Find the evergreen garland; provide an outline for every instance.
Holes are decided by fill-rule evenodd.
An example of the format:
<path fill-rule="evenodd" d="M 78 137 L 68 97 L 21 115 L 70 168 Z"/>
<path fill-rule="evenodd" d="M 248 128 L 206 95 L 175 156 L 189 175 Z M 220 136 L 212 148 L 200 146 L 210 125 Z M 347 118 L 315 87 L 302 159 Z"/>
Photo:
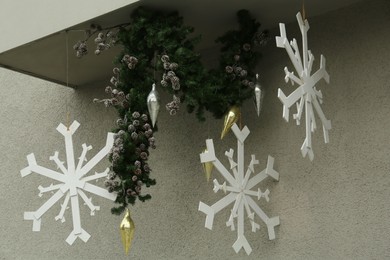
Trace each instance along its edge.
<path fill-rule="evenodd" d="M 222 44 L 219 68 L 211 72 L 214 91 L 208 91 L 206 97 L 207 103 L 206 108 L 213 114 L 215 118 L 220 118 L 224 116 L 232 106 L 236 105 L 240 107 L 244 101 L 253 96 L 255 74 L 254 69 L 258 61 L 259 55 L 255 48 L 260 45 L 264 45 L 268 39 L 268 31 L 259 32 L 260 25 L 256 20 L 252 18 L 247 10 L 241 10 L 237 12 L 237 17 L 239 26 L 239 30 L 230 30 L 216 40 L 216 42 Z"/>
<path fill-rule="evenodd" d="M 165 105 L 172 116 L 179 109 L 179 102 L 185 102 L 189 113 L 196 111 L 199 120 L 204 121 L 204 110 L 211 112 L 215 118 L 220 118 L 234 105 L 241 106 L 244 101 L 252 96 L 254 84 L 254 74 L 253 69 L 257 62 L 259 55 L 255 50 L 255 46 L 264 44 L 268 38 L 267 33 L 258 31 L 260 24 L 251 18 L 248 11 L 242 10 L 237 13 L 239 30 L 230 30 L 216 40 L 222 44 L 220 64 L 218 69 L 207 71 L 201 63 L 199 54 L 195 53 L 194 46 L 200 40 L 199 36 L 189 38 L 194 28 L 183 25 L 183 18 L 179 16 L 177 12 L 165 13 L 140 7 L 132 13 L 130 25 L 125 27 L 121 27 L 117 35 L 112 33 L 99 34 L 95 41 L 97 45 L 98 55 L 102 50 L 110 48 L 105 35 L 110 35 L 110 42 L 116 42 L 123 46 L 123 50 L 116 60 L 117 67 L 113 71 L 113 76 L 110 81 L 113 86 L 106 87 L 106 92 L 110 94 L 111 98 L 93 101 L 117 108 L 118 116 L 115 141 L 109 157 L 112 167 L 110 177 L 106 184 L 109 191 L 118 193 L 116 201 L 120 206 L 111 209 L 113 214 L 121 214 L 129 204 L 134 204 L 137 198 L 142 202 L 151 198 L 149 194 L 141 195 L 141 186 L 149 187 L 156 184 L 155 180 L 150 178 L 150 168 L 147 162 L 150 148 L 156 148 L 153 133 L 156 129 L 152 129 L 146 101 L 152 86 L 155 82 L 158 90 L 162 88 L 173 94 L 173 101 Z M 85 44 L 79 42 L 74 46 L 78 54 L 87 52 Z"/>
<path fill-rule="evenodd" d="M 117 59 L 118 68 L 113 70 L 115 75 L 111 81 L 116 88 L 107 87 L 106 91 L 111 94 L 113 98 L 102 100 L 94 100 L 98 102 L 103 102 L 108 106 L 112 105 L 117 109 L 119 116 L 117 123 L 118 128 L 113 131 L 117 133 L 114 146 L 109 158 L 112 163 L 112 181 L 107 185 L 110 191 L 119 193 L 115 202 L 122 205 L 111 209 L 113 214 L 121 214 L 128 204 L 134 204 L 137 198 L 142 201 L 150 199 L 151 195 L 140 195 L 142 184 L 148 187 L 157 183 L 149 177 L 150 169 L 147 160 L 149 153 L 149 148 L 156 148 L 146 102 L 153 83 L 158 83 L 158 89 L 161 87 L 175 94 L 174 100 L 166 106 L 173 115 L 177 109 L 180 99 L 184 100 L 184 93 L 190 89 L 195 93 L 202 87 L 197 82 L 202 82 L 206 74 L 200 61 L 200 56 L 194 52 L 194 44 L 199 41 L 199 37 L 189 38 L 189 34 L 193 32 L 193 28 L 183 25 L 183 19 L 175 12 L 166 14 L 158 11 L 141 8 L 135 10 L 131 17 L 131 26 L 119 30 L 118 41 L 123 47 L 123 51 Z M 122 98 L 118 100 L 118 92 Z"/>

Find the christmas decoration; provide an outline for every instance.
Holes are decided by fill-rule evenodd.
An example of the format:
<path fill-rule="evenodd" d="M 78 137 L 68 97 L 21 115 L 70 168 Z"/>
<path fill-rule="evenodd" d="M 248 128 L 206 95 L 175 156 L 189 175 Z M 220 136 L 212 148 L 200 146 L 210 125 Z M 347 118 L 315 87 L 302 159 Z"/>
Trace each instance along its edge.
<path fill-rule="evenodd" d="M 76 55 L 81 57 L 88 53 L 87 41 L 93 34 L 98 33 L 98 37 L 94 39 L 97 45 L 95 53 L 97 54 L 115 44 L 121 44 L 124 48 L 124 54 L 133 53 L 142 64 L 141 68 L 136 72 L 144 74 L 151 71 L 162 75 L 161 87 L 176 95 L 176 99 L 186 103 L 187 111 L 191 113 L 195 111 L 199 121 L 205 121 L 204 110 L 210 111 L 217 119 L 222 118 L 233 105 L 241 106 L 243 102 L 251 97 L 254 87 L 254 74 L 252 70 L 256 66 L 259 56 L 258 48 L 264 46 L 270 39 L 266 30 L 260 31 L 260 23 L 252 18 L 248 10 L 241 10 L 237 12 L 238 30 L 230 30 L 215 40 L 222 45 L 219 68 L 207 71 L 201 63 L 199 54 L 194 51 L 194 46 L 200 39 L 199 35 L 192 39 L 188 37 L 193 31 L 193 27 L 183 26 L 183 19 L 176 12 L 168 13 L 163 13 L 143 7 L 139 7 L 132 13 L 131 22 L 119 25 L 119 34 L 113 27 L 103 29 L 96 25 L 92 26 L 99 29 L 91 29 L 86 31 L 87 38 L 75 45 Z M 155 74 L 153 77 L 145 75 L 143 84 L 151 84 L 156 81 Z M 135 84 L 134 79 L 125 75 L 121 81 L 131 86 Z M 170 114 L 175 114 L 176 110 L 169 108 Z M 112 39 L 106 44 L 109 35 Z M 174 102 L 176 106 L 181 102 Z M 172 102 L 168 105 L 172 106 Z"/>
<path fill-rule="evenodd" d="M 269 218 L 251 197 L 264 198 L 269 202 L 269 190 L 262 192 L 258 187 L 257 191 L 251 189 L 269 176 L 275 180 L 279 180 L 279 173 L 273 170 L 274 158 L 269 155 L 266 168 L 250 179 L 250 174 L 255 173 L 254 166 L 260 162 L 252 154 L 248 169 L 244 175 L 244 142 L 251 131 L 245 126 L 241 131 L 235 123 L 231 129 L 237 138 L 237 162 L 234 161 L 233 156 L 234 150 L 231 149 L 225 153 L 230 163 L 230 167 L 226 169 L 215 155 L 214 145 L 212 139 L 207 139 L 206 142 L 208 152 L 200 154 L 201 163 L 212 162 L 215 167 L 221 174 L 226 181 L 221 184 L 214 178 L 214 192 L 221 190 L 228 194 L 220 200 L 211 206 L 209 206 L 202 202 L 199 203 L 199 210 L 206 214 L 205 227 L 211 230 L 213 225 L 214 216 L 221 210 L 234 202 L 234 205 L 226 225 L 230 227 L 232 231 L 236 229 L 233 219 L 237 219 L 237 241 L 232 245 L 237 254 L 242 247 L 249 256 L 252 250 L 244 234 L 244 219 L 245 211 L 251 224 L 252 232 L 254 232 L 261 227 L 255 222 L 254 217 L 255 213 L 260 217 L 267 226 L 269 239 L 271 240 L 275 239 L 275 233 L 274 228 L 280 224 L 279 217 L 275 217 Z M 228 169 L 232 170 L 233 174 L 230 174 Z M 229 185 L 225 184 L 227 180 Z"/>
<path fill-rule="evenodd" d="M 159 101 L 159 95 L 155 88 L 156 87 L 154 83 L 152 86 L 152 89 L 147 98 L 147 104 L 149 113 L 151 118 L 152 126 L 154 127 L 156 122 L 159 111 L 160 106 Z"/>
<path fill-rule="evenodd" d="M 181 103 L 186 104 L 188 113 L 195 112 L 197 117 L 201 121 L 205 121 L 204 110 L 210 111 L 217 118 L 221 118 L 230 108 L 235 106 L 240 107 L 245 100 L 251 97 L 254 87 L 254 74 L 252 70 L 255 66 L 259 55 L 256 48 L 265 44 L 269 39 L 267 31 L 259 31 L 260 24 L 252 18 L 247 10 L 240 10 L 237 14 L 239 29 L 229 31 L 216 41 L 222 44 L 220 65 L 218 69 L 209 71 L 202 65 L 199 54 L 195 52 L 195 45 L 200 39 L 199 35 L 194 37 L 193 28 L 183 24 L 183 18 L 176 12 L 165 13 L 140 7 L 133 11 L 130 22 L 116 27 L 120 32 L 114 31 L 114 27 L 100 30 L 95 41 L 99 52 L 105 48 L 98 49 L 100 43 L 107 44 L 109 30 L 113 32 L 114 43 L 124 48 L 114 63 L 118 66 L 113 71 L 114 75 L 109 82 L 114 86 L 106 86 L 106 92 L 111 97 L 101 100 L 97 99 L 93 101 L 115 108 L 119 114 L 118 128 L 113 131 L 120 136 L 109 157 L 112 164 L 113 173 L 111 177 L 115 179 L 107 183 L 107 188 L 118 193 L 116 202 L 120 206 L 112 208 L 112 214 L 121 214 L 129 204 L 134 204 L 137 198 L 143 201 L 151 198 L 150 194 L 140 195 L 141 185 L 148 187 L 155 184 L 155 180 L 149 177 L 151 171 L 147 162 L 149 155 L 149 148 L 155 148 L 155 140 L 152 135 L 153 131 L 157 131 L 156 118 L 156 113 L 148 109 L 148 105 L 156 104 L 148 101 L 150 86 L 156 82 L 163 89 L 172 94 L 173 100 L 165 106 L 171 115 L 176 114 Z M 143 131 L 142 120 L 132 118 L 133 112 L 137 112 L 148 117 L 148 122 L 143 122 L 151 127 Z M 84 40 L 79 52 L 84 54 L 88 51 Z M 92 29 L 87 35 L 96 34 Z"/>
<path fill-rule="evenodd" d="M 203 166 L 203 170 L 204 170 L 207 182 L 209 182 L 214 165 L 213 166 L 212 162 L 207 162 L 202 164 Z M 207 153 L 208 151 L 206 148 L 203 152 L 203 153 Z"/>
<path fill-rule="evenodd" d="M 114 144 L 109 154 L 109 158 L 112 164 L 112 172 L 105 184 L 107 188 L 110 192 L 115 191 L 119 194 L 115 202 L 122 205 L 111 209 L 113 214 L 121 214 L 126 208 L 128 204 L 134 204 L 137 197 L 141 202 L 151 198 L 150 194 L 141 195 L 142 186 L 150 187 L 155 184 L 155 180 L 149 178 L 151 170 L 147 162 L 149 155 L 149 148 L 156 149 L 155 140 L 153 136 L 152 122 L 147 111 L 146 102 L 147 98 L 146 93 L 141 93 L 134 89 L 125 94 L 125 90 L 121 90 L 123 71 L 126 70 L 130 71 L 137 70 L 138 64 L 138 58 L 125 54 L 120 61 L 123 67 L 122 70 L 116 67 L 113 70 L 114 75 L 109 82 L 114 86 L 106 86 L 106 93 L 110 94 L 111 98 L 101 100 L 93 99 L 97 103 L 103 103 L 108 107 L 112 106 L 118 110 L 120 117 L 116 122 L 117 126 Z M 135 106 L 141 108 L 144 113 L 130 109 Z M 155 92 L 153 98 L 158 100 Z"/>
<path fill-rule="evenodd" d="M 124 217 L 120 224 L 120 232 L 122 241 L 126 255 L 127 255 L 130 249 L 134 235 L 135 230 L 135 226 L 133 221 L 130 215 L 130 213 L 129 209 L 126 209 L 126 212 Z"/>
<path fill-rule="evenodd" d="M 65 241 L 71 246 L 78 237 L 85 242 L 91 237 L 81 226 L 79 203 L 79 196 L 90 209 L 90 215 L 93 216 L 100 207 L 93 204 L 91 198 L 88 198 L 84 191 L 94 194 L 113 201 L 117 198 L 115 193 L 110 193 L 104 189 L 90 183 L 90 181 L 99 179 L 108 176 L 109 168 L 102 172 L 87 176 L 87 175 L 109 152 L 114 142 L 114 133 L 107 133 L 107 141 L 105 147 L 96 154 L 88 163 L 86 157 L 87 152 L 91 150 L 93 146 L 82 145 L 83 150 L 76 166 L 75 161 L 72 137 L 80 125 L 76 120 L 68 128 L 60 123 L 56 130 L 61 133 L 65 139 L 65 143 L 67 163 L 67 169 L 64 165 L 64 162 L 60 161 L 57 150 L 50 158 L 57 166 L 60 171 L 52 170 L 44 167 L 37 164 L 34 154 L 32 153 L 27 156 L 28 166 L 20 171 L 23 178 L 33 172 L 60 182 L 59 184 L 52 184 L 48 187 L 38 186 L 40 198 L 44 193 L 56 191 L 53 196 L 49 199 L 37 210 L 33 212 L 24 212 L 24 220 L 33 220 L 33 231 L 40 231 L 41 221 L 41 217 L 58 201 L 65 196 L 64 202 L 61 205 L 61 210 L 54 220 L 61 220 L 61 222 L 65 222 L 64 214 L 70 201 L 71 205 L 73 225 L 73 230 Z"/>
<path fill-rule="evenodd" d="M 229 132 L 233 124 L 234 124 L 237 122 L 241 115 L 241 111 L 239 107 L 237 106 L 233 106 L 226 115 L 224 120 L 224 124 L 223 129 L 221 133 L 221 140 L 223 139 L 225 135 Z"/>
<path fill-rule="evenodd" d="M 256 110 L 258 117 L 260 114 L 261 106 L 261 102 L 262 94 L 261 87 L 259 83 L 258 74 L 256 74 L 256 82 L 254 92 L 254 97 L 253 95 L 254 101 L 254 102 Z"/>
<path fill-rule="evenodd" d="M 118 75 L 112 84 L 111 98 L 104 100 L 96 100 L 96 102 L 113 103 L 113 107 L 118 111 L 120 124 L 113 132 L 120 133 L 119 144 L 111 154 L 110 159 L 115 177 L 120 184 L 113 189 L 119 193 L 116 201 L 120 206 L 112 208 L 112 213 L 121 214 L 129 204 L 134 204 L 137 198 L 143 201 L 152 198 L 149 194 L 141 195 L 141 185 L 148 187 L 155 184 L 155 180 L 149 178 L 151 170 L 147 162 L 149 155 L 149 148 L 156 148 L 153 132 L 158 130 L 156 125 L 158 98 L 155 92 L 149 93 L 151 85 L 155 82 L 161 82 L 161 88 L 166 90 L 173 94 L 174 98 L 166 107 L 173 116 L 179 108 L 180 100 L 184 100 L 183 93 L 187 90 L 199 91 L 201 85 L 197 82 L 204 82 L 206 77 L 199 55 L 193 51 L 195 42 L 200 38 L 188 38 L 194 29 L 183 25 L 183 18 L 179 16 L 177 12 L 165 13 L 140 7 L 132 13 L 130 24 L 120 28 L 117 43 L 123 46 L 123 51 L 116 61 L 118 66 L 114 74 Z M 146 117 L 147 121 L 132 117 L 135 112 Z M 122 93 L 123 100 L 116 98 L 117 93 Z M 157 80 L 157 76 L 162 76 L 162 81 Z M 115 98 L 114 102 L 110 101 Z"/>
<path fill-rule="evenodd" d="M 289 42 L 286 35 L 285 25 L 280 22 L 280 36 L 276 36 L 276 45 L 280 48 L 285 48 L 289 56 L 298 75 L 296 76 L 285 67 L 285 82 L 291 81 L 291 84 L 297 83 L 300 86 L 287 97 L 281 89 L 278 90 L 278 96 L 283 104 L 283 117 L 288 123 L 289 119 L 289 110 L 292 105 L 296 104 L 297 108 L 297 113 L 292 116 L 296 121 L 297 125 L 300 125 L 301 117 L 305 106 L 306 137 L 301 149 L 303 157 L 309 155 L 310 160 L 313 160 L 314 156 L 312 147 L 311 134 L 317 128 L 313 109 L 313 105 L 322 123 L 325 143 L 329 143 L 329 137 L 328 132 L 331 128 L 331 121 L 326 118 L 321 108 L 322 100 L 323 96 L 321 91 L 316 89 L 316 85 L 322 78 L 329 84 L 329 76 L 325 68 L 325 57 L 321 54 L 320 65 L 320 69 L 311 75 L 314 56 L 308 48 L 307 39 L 307 32 L 309 29 L 309 24 L 307 20 L 303 20 L 300 12 L 296 15 L 302 36 L 302 43 L 303 53 L 301 58 L 296 39 Z"/>

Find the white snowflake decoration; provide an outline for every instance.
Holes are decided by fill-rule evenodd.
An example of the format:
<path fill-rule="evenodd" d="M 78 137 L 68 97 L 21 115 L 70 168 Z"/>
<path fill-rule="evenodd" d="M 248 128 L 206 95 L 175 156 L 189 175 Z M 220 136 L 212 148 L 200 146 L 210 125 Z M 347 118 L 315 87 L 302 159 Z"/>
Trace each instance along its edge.
<path fill-rule="evenodd" d="M 279 87 L 278 96 L 283 104 L 283 117 L 288 123 L 289 119 L 289 108 L 296 103 L 297 109 L 297 113 L 292 116 L 296 121 L 299 126 L 304 106 L 305 106 L 306 128 L 306 137 L 301 149 L 303 157 L 309 155 L 310 160 L 313 160 L 314 154 L 312 149 L 311 134 L 316 128 L 316 123 L 313 109 L 313 105 L 322 123 L 325 143 L 329 143 L 329 137 L 328 132 L 331 128 L 331 121 L 326 118 L 321 108 L 322 100 L 322 94 L 320 90 L 317 90 L 315 85 L 323 78 L 329 84 L 329 76 L 325 68 L 325 57 L 321 54 L 320 69 L 316 71 L 312 76 L 311 73 L 314 57 L 308 48 L 307 39 L 307 32 L 309 29 L 309 24 L 307 20 L 303 21 L 301 14 L 299 13 L 296 15 L 302 36 L 303 60 L 301 58 L 296 39 L 289 42 L 286 35 L 285 24 L 279 23 L 281 36 L 276 36 L 276 45 L 280 48 L 285 48 L 290 58 L 299 77 L 296 76 L 285 67 L 284 70 L 286 75 L 285 78 L 286 83 L 290 80 L 292 85 L 296 83 L 300 86 L 287 97 Z"/>
<path fill-rule="evenodd" d="M 61 219 L 61 222 L 65 222 L 64 214 L 70 199 L 72 212 L 73 230 L 67 238 L 66 242 L 71 245 L 78 237 L 86 243 L 91 236 L 81 227 L 79 203 L 79 195 L 91 211 L 89 215 L 93 216 L 100 207 L 93 205 L 91 199 L 83 192 L 86 191 L 113 201 L 116 199 L 116 194 L 110 193 L 104 189 L 89 183 L 89 181 L 96 180 L 107 176 L 109 171 L 109 167 L 103 172 L 88 176 L 85 175 L 100 161 L 108 154 L 113 145 L 114 137 L 114 133 L 108 133 L 105 147 L 101 150 L 88 162 L 83 167 L 83 163 L 87 161 L 85 157 L 88 151 L 92 149 L 92 146 L 82 145 L 83 149 L 77 165 L 75 163 L 72 136 L 80 125 L 77 121 L 74 121 L 68 129 L 62 123 L 57 127 L 57 131 L 64 135 L 65 141 L 67 164 L 67 169 L 64 165 L 64 162 L 60 161 L 57 150 L 52 157 L 50 155 L 50 160 L 55 162 L 60 172 L 43 167 L 37 164 L 34 154 L 32 153 L 27 156 L 28 166 L 20 171 L 22 178 L 34 172 L 60 182 L 61 183 L 46 187 L 38 186 L 40 198 L 46 192 L 57 190 L 52 197 L 45 202 L 39 209 L 33 212 L 24 212 L 24 220 L 33 220 L 33 231 L 40 231 L 41 217 L 57 202 L 65 195 L 65 198 L 59 213 L 55 218 L 56 221 Z"/>
<path fill-rule="evenodd" d="M 237 241 L 233 244 L 233 248 L 237 254 L 243 247 L 248 255 L 251 253 L 252 249 L 247 240 L 244 234 L 244 220 L 245 210 L 252 227 L 252 233 L 261 227 L 254 221 L 254 212 L 258 215 L 267 226 L 269 239 L 271 240 L 275 239 L 275 234 L 274 227 L 279 225 L 280 221 L 278 216 L 269 218 L 250 196 L 255 196 L 258 200 L 264 197 L 268 203 L 269 199 L 269 190 L 262 192 L 259 187 L 257 191 L 251 189 L 269 176 L 276 180 L 279 180 L 279 173 L 273 169 L 274 157 L 268 156 L 267 168 L 250 179 L 250 174 L 255 173 L 254 166 L 260 162 L 255 159 L 255 155 L 251 155 L 251 161 L 244 176 L 244 142 L 250 132 L 246 125 L 241 131 L 235 123 L 231 128 L 237 139 L 237 164 L 233 159 L 234 150 L 230 148 L 230 151 L 225 153 L 228 158 L 233 175 L 229 173 L 229 170 L 224 167 L 220 161 L 216 158 L 212 139 L 206 139 L 207 152 L 200 154 L 201 163 L 211 162 L 226 180 L 231 185 L 226 185 L 226 182 L 220 184 L 214 178 L 214 193 L 222 189 L 225 193 L 230 192 L 226 196 L 211 206 L 209 206 L 202 202 L 199 203 L 199 210 L 206 214 L 206 218 L 205 227 L 211 230 L 215 214 L 233 202 L 235 202 L 230 215 L 229 219 L 226 223 L 234 232 L 235 228 L 234 219 L 237 218 Z"/>

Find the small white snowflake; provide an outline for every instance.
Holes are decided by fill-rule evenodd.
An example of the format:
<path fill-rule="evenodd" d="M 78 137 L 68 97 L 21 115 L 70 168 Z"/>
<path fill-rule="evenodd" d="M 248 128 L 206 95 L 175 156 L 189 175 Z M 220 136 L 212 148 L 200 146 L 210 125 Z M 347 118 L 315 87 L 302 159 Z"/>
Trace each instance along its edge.
<path fill-rule="evenodd" d="M 331 128 L 331 121 L 326 118 L 320 106 L 323 97 L 321 91 L 316 89 L 316 85 L 322 78 L 329 84 L 329 75 L 325 68 L 326 58 L 321 54 L 320 65 L 320 69 L 311 75 L 311 73 L 314 57 L 310 50 L 308 50 L 307 35 L 309 28 L 309 24 L 306 19 L 304 22 L 300 13 L 296 14 L 302 36 L 303 57 L 301 58 L 296 39 L 289 42 L 286 35 L 285 24 L 279 23 L 281 36 L 276 36 L 276 45 L 280 48 L 285 48 L 298 75 L 296 76 L 285 67 L 284 70 L 286 75 L 285 78 L 286 83 L 291 80 L 291 84 L 297 83 L 300 86 L 287 97 L 279 87 L 278 96 L 283 104 L 283 117 L 288 123 L 289 119 L 289 108 L 296 103 L 297 111 L 293 116 L 299 126 L 300 122 L 304 106 L 305 106 L 306 127 L 306 137 L 301 149 L 303 157 L 309 155 L 310 160 L 313 160 L 314 154 L 312 149 L 311 134 L 316 128 L 316 123 L 313 109 L 313 105 L 322 123 L 325 143 L 329 143 L 329 137 L 328 132 Z"/>
<path fill-rule="evenodd" d="M 274 157 L 268 156 L 267 168 L 250 179 L 250 175 L 255 173 L 254 166 L 260 162 L 256 160 L 255 155 L 251 155 L 251 161 L 244 176 L 244 142 L 250 132 L 246 125 L 241 131 L 235 123 L 231 128 L 237 139 L 238 152 L 237 153 L 237 164 L 233 159 L 233 149 L 225 153 L 230 163 L 230 169 L 233 173 L 233 175 L 226 169 L 215 155 L 213 139 L 206 139 L 207 151 L 199 155 L 202 163 L 211 162 L 229 184 L 224 183 L 220 184 L 214 178 L 214 193 L 222 189 L 225 193 L 230 192 L 226 196 L 211 206 L 209 206 L 202 202 L 199 203 L 199 210 L 206 214 L 206 218 L 205 227 L 211 230 L 215 214 L 230 204 L 234 202 L 229 219 L 225 224 L 230 227 L 232 231 L 235 230 L 234 218 L 237 218 L 237 241 L 232 245 L 237 254 L 243 247 L 248 255 L 251 253 L 252 249 L 247 240 L 244 234 L 244 220 L 245 210 L 252 227 L 252 233 L 261 227 L 254 220 L 255 212 L 267 226 L 269 239 L 271 240 L 275 239 L 275 234 L 274 227 L 280 225 L 279 216 L 270 218 L 263 211 L 256 203 L 252 196 L 258 199 L 263 198 L 268 202 L 269 200 L 269 190 L 262 192 L 259 187 L 257 191 L 251 189 L 269 176 L 275 180 L 279 180 L 279 173 L 273 169 Z"/>
<path fill-rule="evenodd" d="M 40 208 L 33 212 L 24 212 L 24 220 L 33 220 L 33 231 L 40 231 L 41 217 L 56 203 L 65 195 L 59 214 L 55 217 L 55 221 L 60 220 L 65 223 L 64 213 L 68 206 L 70 199 L 72 212 L 73 230 L 65 241 L 71 246 L 77 237 L 86 242 L 91 236 L 81 227 L 79 203 L 79 195 L 91 211 L 90 212 L 92 217 L 100 207 L 93 205 L 91 199 L 83 192 L 86 191 L 113 201 L 116 199 L 116 194 L 110 193 L 104 189 L 89 183 L 89 181 L 96 180 L 107 176 L 109 171 L 109 167 L 102 173 L 95 173 L 94 175 L 86 176 L 91 169 L 108 154 L 113 145 L 114 137 L 114 133 L 108 133 L 105 147 L 96 154 L 90 161 L 83 165 L 86 161 L 86 155 L 88 151 L 92 149 L 92 146 L 82 145 L 83 150 L 77 165 L 75 163 L 72 136 L 80 125 L 77 121 L 73 121 L 69 129 L 62 124 L 57 127 L 57 131 L 61 133 L 65 139 L 65 143 L 67 163 L 67 169 L 64 165 L 64 162 L 60 161 L 57 150 L 52 157 L 50 155 L 50 160 L 55 162 L 60 172 L 43 167 L 37 164 L 34 154 L 32 153 L 27 156 L 28 166 L 20 171 L 22 178 L 34 172 L 59 182 L 61 183 L 46 187 L 38 186 L 40 198 L 46 192 L 57 190 L 52 197 L 45 202 Z"/>

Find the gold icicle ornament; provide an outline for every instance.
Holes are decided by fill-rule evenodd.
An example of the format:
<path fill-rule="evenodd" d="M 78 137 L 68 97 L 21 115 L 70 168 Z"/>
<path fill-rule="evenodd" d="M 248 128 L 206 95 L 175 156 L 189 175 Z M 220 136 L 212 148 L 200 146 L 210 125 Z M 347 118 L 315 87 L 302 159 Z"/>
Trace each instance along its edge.
<path fill-rule="evenodd" d="M 132 241 L 134 236 L 135 226 L 133 221 L 131 218 L 129 209 L 127 207 L 125 215 L 120 225 L 120 230 L 122 241 L 126 255 L 127 255 L 131 246 Z"/>
<path fill-rule="evenodd" d="M 210 178 L 211 178 L 211 174 L 214 166 L 212 162 L 205 162 L 207 163 L 202 163 L 204 172 L 206 177 L 207 182 L 209 182 Z M 203 153 L 207 153 L 208 151 L 206 148 L 203 152 Z"/>
<path fill-rule="evenodd" d="M 224 123 L 224 127 L 221 134 L 221 141 L 224 137 L 230 130 L 233 125 L 233 124 L 237 122 L 240 116 L 240 107 L 236 106 L 232 106 L 229 111 L 225 116 Z"/>

